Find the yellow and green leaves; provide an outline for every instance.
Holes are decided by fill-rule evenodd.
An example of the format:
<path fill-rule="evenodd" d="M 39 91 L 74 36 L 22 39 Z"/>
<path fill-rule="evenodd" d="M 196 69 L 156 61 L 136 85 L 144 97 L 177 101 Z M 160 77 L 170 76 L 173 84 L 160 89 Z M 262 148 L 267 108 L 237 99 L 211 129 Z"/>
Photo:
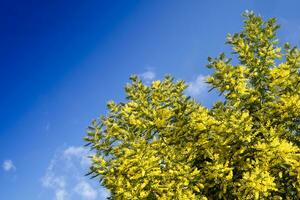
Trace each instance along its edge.
<path fill-rule="evenodd" d="M 300 51 L 296 48 L 291 48 L 287 43 L 282 50 L 276 38 L 276 31 L 279 27 L 274 18 L 264 22 L 260 17 L 248 11 L 245 15 L 244 27 L 243 32 L 228 36 L 227 43 L 231 45 L 237 60 L 239 64 L 235 64 L 223 54 L 215 59 L 210 58 L 208 67 L 214 69 L 214 73 L 207 79 L 211 86 L 223 93 L 225 98 L 225 102 L 218 102 L 210 109 L 204 107 L 191 98 L 184 95 L 184 91 L 187 86 L 183 81 L 175 81 L 169 75 L 160 81 L 153 81 L 151 85 L 146 85 L 136 76 L 131 77 L 132 82 L 125 87 L 127 101 L 123 103 L 108 102 L 108 114 L 93 122 L 89 128 L 86 140 L 96 154 L 92 158 L 91 175 L 100 177 L 102 183 L 111 193 L 111 199 L 176 199 L 181 200 L 204 199 L 300 199 L 300 75 L 299 69 Z"/>

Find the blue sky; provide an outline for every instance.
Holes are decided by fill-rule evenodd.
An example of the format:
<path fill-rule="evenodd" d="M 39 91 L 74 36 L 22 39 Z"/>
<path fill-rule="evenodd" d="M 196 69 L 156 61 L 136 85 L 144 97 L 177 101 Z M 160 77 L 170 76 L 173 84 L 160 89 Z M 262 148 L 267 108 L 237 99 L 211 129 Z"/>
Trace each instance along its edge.
<path fill-rule="evenodd" d="M 131 0 L 115 1 L 94 0 L 84 1 L 24 1 L 10 0 L 2 3 L 0 7 L 1 44 L 0 49 L 0 153 L 0 199 L 7 200 L 34 199 L 51 200 L 81 199 L 94 200 L 104 199 L 105 190 L 99 187 L 96 181 L 83 176 L 86 172 L 88 163 L 84 156 L 88 153 L 82 146 L 86 128 L 93 119 L 106 112 L 106 104 L 107 100 L 124 101 L 124 86 L 131 74 L 139 74 L 146 82 L 155 79 L 160 79 L 166 74 L 171 74 L 178 79 L 184 79 L 191 85 L 187 92 L 196 98 L 205 106 L 210 106 L 217 98 L 215 94 L 207 94 L 207 88 L 203 82 L 203 77 L 210 73 L 205 67 L 208 56 L 216 56 L 221 52 L 230 50 L 224 45 L 226 34 L 241 31 L 242 20 L 241 13 L 246 10 L 253 10 L 266 18 L 277 17 L 282 27 L 279 31 L 281 41 L 299 45 L 300 24 L 299 1 L 253 0 L 229 0 L 225 1 L 209 0 L 167 0 L 135 1 Z"/>

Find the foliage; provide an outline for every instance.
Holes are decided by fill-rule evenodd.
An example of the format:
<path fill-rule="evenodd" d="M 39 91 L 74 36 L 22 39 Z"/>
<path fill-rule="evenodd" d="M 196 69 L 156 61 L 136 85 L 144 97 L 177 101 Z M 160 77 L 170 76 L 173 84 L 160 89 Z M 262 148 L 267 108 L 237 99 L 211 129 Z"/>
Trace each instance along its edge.
<path fill-rule="evenodd" d="M 300 199 L 300 76 L 299 68 L 300 51 L 296 48 L 291 48 L 287 43 L 282 50 L 276 38 L 276 31 L 279 27 L 274 18 L 264 21 L 258 16 L 251 12 L 246 12 L 243 31 L 233 35 L 228 35 L 227 42 L 233 49 L 233 54 L 237 55 L 235 64 L 223 54 L 216 58 L 209 58 L 208 67 L 214 69 L 214 73 L 207 80 L 211 85 L 222 93 L 225 98 L 225 102 L 218 102 L 210 109 L 204 107 L 191 98 L 183 94 L 187 86 L 183 81 L 175 81 L 169 75 L 162 81 L 153 81 L 151 85 L 146 85 L 136 76 L 131 77 L 132 83 L 126 86 L 127 103 L 108 102 L 109 111 L 107 115 L 98 120 L 94 121 L 89 129 L 86 139 L 96 153 L 92 158 L 91 175 L 100 176 L 103 185 L 110 190 L 112 199 L 271 199 Z"/>

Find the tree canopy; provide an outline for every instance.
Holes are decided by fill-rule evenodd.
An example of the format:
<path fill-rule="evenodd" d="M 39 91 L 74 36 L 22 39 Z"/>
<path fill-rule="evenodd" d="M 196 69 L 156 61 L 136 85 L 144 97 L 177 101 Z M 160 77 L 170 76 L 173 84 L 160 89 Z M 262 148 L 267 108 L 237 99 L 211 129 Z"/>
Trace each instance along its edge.
<path fill-rule="evenodd" d="M 242 31 L 233 35 L 229 34 L 226 43 L 232 46 L 232 59 L 226 57 L 224 53 L 217 57 L 208 59 L 208 67 L 215 71 L 207 80 L 211 87 L 224 95 L 224 101 L 216 102 L 212 108 L 206 108 L 184 93 L 187 86 L 184 81 L 176 81 L 168 75 L 162 80 L 153 81 L 150 85 L 145 84 L 136 76 L 131 76 L 131 83 L 125 87 L 127 101 L 123 103 L 108 102 L 108 114 L 91 123 L 86 140 L 95 153 L 92 157 L 92 162 L 89 175 L 94 177 L 98 176 L 103 185 L 111 192 L 111 199 L 176 199 L 180 200 L 209 199 L 300 199 L 300 61 L 300 50 L 285 43 L 281 47 L 275 34 L 279 26 L 274 18 L 264 20 L 258 15 L 246 11 L 243 15 L 245 19 Z"/>

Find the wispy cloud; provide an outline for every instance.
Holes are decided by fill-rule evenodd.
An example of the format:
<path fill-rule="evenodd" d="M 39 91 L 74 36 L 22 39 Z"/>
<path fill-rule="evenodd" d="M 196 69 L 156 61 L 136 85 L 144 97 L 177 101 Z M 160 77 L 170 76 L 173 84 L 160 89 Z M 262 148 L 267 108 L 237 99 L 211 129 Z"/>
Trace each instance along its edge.
<path fill-rule="evenodd" d="M 55 200 L 63 200 L 68 199 L 68 193 L 66 190 L 66 184 L 65 177 L 61 175 L 58 175 L 55 169 L 56 166 L 58 161 L 57 158 L 52 159 L 45 175 L 42 179 L 42 186 L 46 188 L 54 190 Z"/>
<path fill-rule="evenodd" d="M 4 171 L 8 172 L 11 171 L 15 171 L 16 169 L 16 168 L 12 160 L 6 160 L 4 161 L 2 166 Z"/>
<path fill-rule="evenodd" d="M 98 200 L 105 199 L 108 195 L 107 191 L 103 188 L 99 187 L 98 183 L 91 181 L 86 177 L 84 176 L 88 171 L 90 161 L 87 157 L 89 153 L 88 150 L 80 146 L 70 146 L 66 148 L 59 151 L 55 154 L 48 167 L 45 174 L 41 180 L 43 187 L 52 191 L 55 199 L 56 200 L 82 199 L 89 200 Z"/>
<path fill-rule="evenodd" d="M 148 69 L 148 70 L 141 74 L 140 75 L 143 81 L 144 80 L 147 84 L 149 83 L 153 80 L 154 80 L 156 76 L 155 72 L 151 69 Z"/>
<path fill-rule="evenodd" d="M 78 183 L 75 187 L 74 191 L 84 199 L 87 200 L 93 200 L 97 198 L 97 194 L 96 190 L 92 187 L 91 186 L 90 184 L 85 181 L 82 181 Z"/>
<path fill-rule="evenodd" d="M 63 189 L 58 189 L 55 193 L 55 199 L 58 200 L 64 200 L 68 198 L 68 193 Z"/>
<path fill-rule="evenodd" d="M 88 150 L 82 147 L 71 146 L 67 148 L 66 148 L 63 153 L 63 156 L 67 159 L 71 160 L 75 158 L 79 160 L 82 167 L 88 167 L 90 163 L 91 163 L 89 158 L 88 157 Z"/>
<path fill-rule="evenodd" d="M 201 74 L 197 76 L 196 79 L 188 83 L 187 94 L 195 98 L 196 98 L 207 93 L 208 89 L 208 84 L 204 81 L 206 81 L 207 76 L 201 75 Z"/>

